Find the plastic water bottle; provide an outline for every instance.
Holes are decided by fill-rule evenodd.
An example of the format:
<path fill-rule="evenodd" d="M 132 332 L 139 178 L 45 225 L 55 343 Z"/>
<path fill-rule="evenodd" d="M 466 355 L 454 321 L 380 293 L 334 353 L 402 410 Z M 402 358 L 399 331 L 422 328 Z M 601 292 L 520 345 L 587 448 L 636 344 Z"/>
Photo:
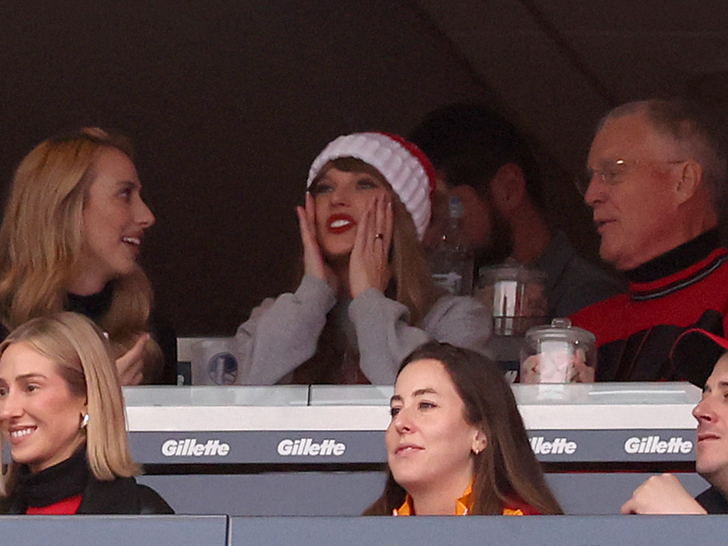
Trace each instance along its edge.
<path fill-rule="evenodd" d="M 440 238 L 430 254 L 430 264 L 433 281 L 453 294 L 458 295 L 471 295 L 473 288 L 473 275 L 474 265 L 473 254 L 465 243 L 465 239 L 462 226 L 464 210 L 462 203 L 458 197 L 450 196 L 448 204 L 448 221 Z"/>

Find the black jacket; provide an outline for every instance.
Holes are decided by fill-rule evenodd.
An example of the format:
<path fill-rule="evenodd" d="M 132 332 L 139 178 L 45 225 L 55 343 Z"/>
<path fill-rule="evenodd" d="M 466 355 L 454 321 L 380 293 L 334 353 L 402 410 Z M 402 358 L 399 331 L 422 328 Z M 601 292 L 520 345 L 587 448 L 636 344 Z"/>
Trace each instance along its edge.
<path fill-rule="evenodd" d="M 728 502 L 724 496 L 720 492 L 720 491 L 713 486 L 696 497 L 696 501 L 704 507 L 709 514 L 728 514 Z"/>
<path fill-rule="evenodd" d="M 159 494 L 149 487 L 137 483 L 134 478 L 117 478 L 112 481 L 100 481 L 91 477 L 83 492 L 82 501 L 77 514 L 122 515 L 174 514 L 174 511 Z M 18 500 L 11 497 L 6 499 L 0 499 L 0 513 L 11 514 L 25 514 L 25 508 Z"/>

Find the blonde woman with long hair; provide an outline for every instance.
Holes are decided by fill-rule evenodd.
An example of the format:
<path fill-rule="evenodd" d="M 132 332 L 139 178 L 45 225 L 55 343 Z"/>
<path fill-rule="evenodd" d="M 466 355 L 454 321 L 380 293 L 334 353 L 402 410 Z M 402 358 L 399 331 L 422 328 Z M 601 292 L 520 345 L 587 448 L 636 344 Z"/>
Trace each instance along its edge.
<path fill-rule="evenodd" d="M 140 196 L 141 184 L 134 164 L 130 141 L 121 136 L 110 134 L 98 128 L 87 128 L 51 138 L 37 146 L 23 159 L 16 171 L 0 229 L 0 322 L 7 332 L 33 318 L 65 310 L 79 312 L 94 320 L 109 336 L 123 384 L 152 383 L 174 383 L 176 376 L 176 342 L 170 329 L 150 320 L 152 308 L 152 290 L 146 275 L 136 262 L 145 231 L 154 224 L 155 218 Z"/>
<path fill-rule="evenodd" d="M 0 345 L 0 432 L 10 448 L 11 461 L 0 482 L 0 511 L 15 514 L 135 514 L 174 513 L 165 501 L 153 490 L 137 483 L 133 477 L 140 472 L 131 457 L 125 427 L 123 396 L 103 332 L 88 319 L 78 314 L 66 312 L 33 319 L 10 334 Z"/>
<path fill-rule="evenodd" d="M 436 175 L 428 159 L 414 145 L 395 135 L 370 132 L 342 136 L 329 143 L 314 161 L 309 172 L 305 206 L 297 208 L 303 252 L 303 277 L 296 291 L 263 302 L 237 331 L 237 349 L 244 368 L 243 382 L 250 384 L 295 383 L 356 383 L 393 384 L 400 361 L 416 347 L 434 338 L 483 352 L 490 333 L 490 317 L 486 309 L 472 298 L 450 296 L 433 284 L 421 242 L 431 215 L 431 194 Z"/>

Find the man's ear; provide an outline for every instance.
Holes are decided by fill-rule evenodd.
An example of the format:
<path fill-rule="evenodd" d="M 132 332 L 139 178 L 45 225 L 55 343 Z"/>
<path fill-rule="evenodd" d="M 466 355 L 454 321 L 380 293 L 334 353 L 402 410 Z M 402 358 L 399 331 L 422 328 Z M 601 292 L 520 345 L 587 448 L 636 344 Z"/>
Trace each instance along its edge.
<path fill-rule="evenodd" d="M 519 207 L 522 203 L 526 195 L 526 184 L 525 177 L 521 168 L 516 163 L 508 163 L 501 166 L 496 172 L 489 185 L 492 200 L 496 208 L 504 215 Z"/>
<path fill-rule="evenodd" d="M 480 200 L 478 193 L 472 186 L 466 185 L 461 185 L 450 188 L 449 195 L 452 196 L 457 197 L 463 204 L 466 210 L 472 207 L 472 204 Z"/>
<path fill-rule="evenodd" d="M 687 201 L 695 195 L 703 183 L 703 168 L 699 163 L 693 160 L 687 160 L 679 171 L 679 175 L 675 187 L 675 193 L 679 203 L 681 204 Z"/>

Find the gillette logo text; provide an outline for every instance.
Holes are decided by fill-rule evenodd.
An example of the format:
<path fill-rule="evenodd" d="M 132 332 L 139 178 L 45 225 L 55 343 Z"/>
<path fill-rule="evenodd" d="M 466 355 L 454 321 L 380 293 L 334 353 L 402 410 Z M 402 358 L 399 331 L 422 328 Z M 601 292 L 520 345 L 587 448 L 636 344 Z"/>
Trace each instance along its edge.
<path fill-rule="evenodd" d="M 576 442 L 570 441 L 566 438 L 555 438 L 551 441 L 545 441 L 544 436 L 537 436 L 530 438 L 530 445 L 535 455 L 549 455 L 564 454 L 571 455 L 575 453 L 578 447 Z"/>
<path fill-rule="evenodd" d="M 311 438 L 296 439 L 298 440 L 287 439 L 281 440 L 277 447 L 277 453 L 281 456 L 339 456 L 343 455 L 346 449 L 346 445 L 331 439 L 326 439 L 319 443 L 315 443 Z"/>
<path fill-rule="evenodd" d="M 661 440 L 659 436 L 650 436 L 646 437 L 632 437 L 626 440 L 624 447 L 625 452 L 629 454 L 690 454 L 693 448 L 693 442 L 679 437 L 673 437 L 666 440 Z"/>
<path fill-rule="evenodd" d="M 161 449 L 163 455 L 167 457 L 178 456 L 194 457 L 211 456 L 217 456 L 226 457 L 230 451 L 230 445 L 219 440 L 209 440 L 205 443 L 198 443 L 196 439 L 192 438 L 181 440 L 177 440 L 171 439 L 164 442 Z"/>

